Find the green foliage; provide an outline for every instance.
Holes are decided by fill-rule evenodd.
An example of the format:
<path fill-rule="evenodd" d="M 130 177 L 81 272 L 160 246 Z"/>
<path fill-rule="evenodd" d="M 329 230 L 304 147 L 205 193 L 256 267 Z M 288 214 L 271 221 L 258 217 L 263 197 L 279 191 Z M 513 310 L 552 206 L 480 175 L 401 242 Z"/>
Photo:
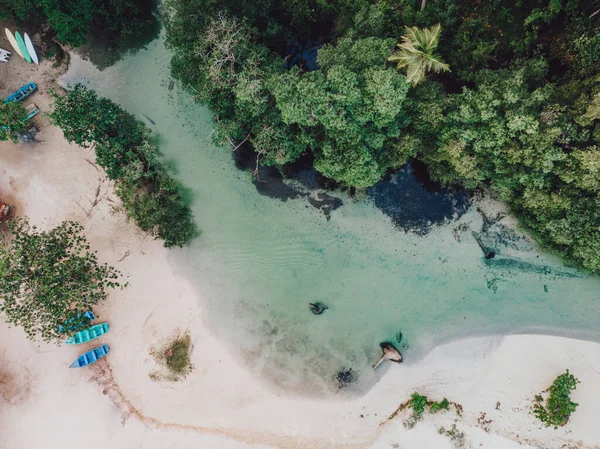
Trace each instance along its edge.
<path fill-rule="evenodd" d="M 155 2 L 143 0 L 112 0 L 108 2 L 100 0 L 2 0 L 0 11 L 0 17 L 8 20 L 29 21 L 47 24 L 54 32 L 59 42 L 75 46 L 85 43 L 88 33 L 114 33 L 121 38 L 128 35 L 141 33 L 154 22 L 152 13 L 155 8 Z"/>
<path fill-rule="evenodd" d="M 444 71 L 450 71 L 449 65 L 444 63 L 441 59 L 435 52 L 439 43 L 441 29 L 441 25 L 438 24 L 430 28 L 420 29 L 416 27 L 407 27 L 401 43 L 397 45 L 398 49 L 387 59 L 391 62 L 396 62 L 398 69 L 407 67 L 407 81 L 415 85 L 419 83 L 424 79 L 427 72 L 433 72 L 438 73 Z"/>
<path fill-rule="evenodd" d="M 54 109 L 50 116 L 55 124 L 61 127 L 67 140 L 86 147 L 93 144 L 96 152 L 96 162 L 104 168 L 110 179 L 116 180 L 116 192 L 121 197 L 125 210 L 141 229 L 150 233 L 163 240 L 166 247 L 183 246 L 195 237 L 198 233 L 188 202 L 185 198 L 183 185 L 171 178 L 160 161 L 160 154 L 149 129 L 108 99 L 98 97 L 95 92 L 77 85 L 64 96 L 51 92 L 55 100 Z"/>
<path fill-rule="evenodd" d="M 423 414 L 426 410 L 433 414 L 437 413 L 442 410 L 448 411 L 450 406 L 450 402 L 445 398 L 440 402 L 432 401 L 428 401 L 427 397 L 418 393 L 419 392 L 414 392 L 411 396 L 408 406 L 412 411 L 412 418 L 418 420 L 420 419 Z"/>
<path fill-rule="evenodd" d="M 166 351 L 166 363 L 168 368 L 175 374 L 182 374 L 189 369 L 190 362 L 189 355 L 191 344 L 191 340 L 190 336 L 186 334 L 185 336 L 177 339 L 170 344 Z"/>
<path fill-rule="evenodd" d="M 30 226 L 27 219 L 16 219 L 9 222 L 11 239 L 0 241 L 0 309 L 9 324 L 23 327 L 28 337 L 32 339 L 39 337 L 45 341 L 64 339 L 64 335 L 58 331 L 59 327 L 71 319 L 69 326 L 73 332 L 83 329 L 88 324 L 87 320 L 79 316 L 107 297 L 106 289 L 121 287 L 119 282 L 120 272 L 105 264 L 100 264 L 95 253 L 90 251 L 90 246 L 83 234 L 83 227 L 77 223 L 66 221 L 50 231 L 38 231 L 36 226 Z"/>
<path fill-rule="evenodd" d="M 16 102 L 6 103 L 2 102 L 0 104 L 0 141 L 11 140 L 17 142 L 19 136 L 25 132 L 28 128 L 27 119 L 27 113 L 21 102 Z"/>
<path fill-rule="evenodd" d="M 401 148 L 396 143 L 401 134 L 401 130 L 407 123 L 407 114 L 403 103 L 409 88 L 404 78 L 383 65 L 385 57 L 394 41 L 372 38 L 354 40 L 343 39 L 335 46 L 325 46 L 319 51 L 318 60 L 320 70 L 302 74 L 295 69 L 280 76 L 274 87 L 276 102 L 285 124 L 299 126 L 303 140 L 315 154 L 315 168 L 327 176 L 351 186 L 367 187 L 379 181 L 388 168 L 402 166 L 413 153 L 408 149 Z"/>
<path fill-rule="evenodd" d="M 412 409 L 414 417 L 420 417 L 424 412 L 427 405 L 427 397 L 414 392 L 411 396 L 411 399 L 408 406 Z"/>
<path fill-rule="evenodd" d="M 182 334 L 178 332 L 170 338 L 165 344 L 150 349 L 150 353 L 157 362 L 156 369 L 150 373 L 150 378 L 155 381 L 166 381 L 175 382 L 183 380 L 187 374 L 189 374 L 193 368 L 190 358 L 192 347 L 191 337 L 188 333 Z"/>
<path fill-rule="evenodd" d="M 168 45 L 173 49 L 172 72 L 217 113 L 217 124 L 213 136 L 217 143 L 232 149 L 243 143 L 251 145 L 261 163 L 280 166 L 295 160 L 305 151 L 313 152 L 315 169 L 344 185 L 365 188 L 377 183 L 387 171 L 400 167 L 413 156 L 426 163 L 432 176 L 444 183 L 456 183 L 468 188 L 489 186 L 505 200 L 539 242 L 578 265 L 600 273 L 600 195 L 600 80 L 598 19 L 589 16 L 600 8 L 600 0 L 554 0 L 462 2 L 458 0 L 428 0 L 425 10 L 420 11 L 421 0 L 353 1 L 290 0 L 286 2 L 217 0 L 166 0 L 163 10 Z M 316 68 L 310 71 L 285 65 L 291 47 L 319 47 Z M 392 60 L 408 70 L 408 78 L 385 65 L 398 35 L 406 33 Z M 453 71 L 442 77 L 426 77 L 427 70 L 446 71 L 449 67 L 441 59 L 449 62 Z"/>
<path fill-rule="evenodd" d="M 578 404 L 571 401 L 570 396 L 571 391 L 575 390 L 577 385 L 580 381 L 567 370 L 564 374 L 558 376 L 547 391 L 549 395 L 544 403 L 543 395 L 536 395 L 533 414 L 544 423 L 546 427 L 552 426 L 556 429 L 560 426 L 564 426 L 568 421 L 571 414 L 576 411 Z"/>
<path fill-rule="evenodd" d="M 443 400 L 439 402 L 432 402 L 429 407 L 429 412 L 432 413 L 436 413 L 442 410 L 444 410 L 448 411 L 450 405 L 449 401 L 445 398 L 443 398 Z"/>

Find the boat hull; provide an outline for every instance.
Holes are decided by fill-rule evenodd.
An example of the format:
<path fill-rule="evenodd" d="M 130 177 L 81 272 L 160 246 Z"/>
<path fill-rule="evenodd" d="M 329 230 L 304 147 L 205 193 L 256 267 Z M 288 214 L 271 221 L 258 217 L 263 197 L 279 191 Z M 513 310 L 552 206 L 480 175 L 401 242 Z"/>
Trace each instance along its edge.
<path fill-rule="evenodd" d="M 24 57 L 13 34 L 12 33 L 8 28 L 5 28 L 5 33 L 8 40 L 11 45 L 15 51 L 18 55 L 24 58 Z"/>
<path fill-rule="evenodd" d="M 37 84 L 30 82 L 20 88 L 15 92 L 5 99 L 5 102 L 8 103 L 17 101 L 21 101 L 26 98 L 30 95 L 37 89 Z"/>
<path fill-rule="evenodd" d="M 70 366 L 70 368 L 79 368 L 87 366 L 93 364 L 101 358 L 107 355 L 110 351 L 109 345 L 102 345 L 91 350 L 85 353 L 76 359 Z"/>
<path fill-rule="evenodd" d="M 33 46 L 33 44 L 28 34 L 24 32 L 24 39 L 27 50 L 31 58 L 36 65 L 39 65 L 39 60 L 36 52 Z"/>
<path fill-rule="evenodd" d="M 71 344 L 76 345 L 86 343 L 96 339 L 107 333 L 110 329 L 108 323 L 104 323 L 98 324 L 76 333 L 76 334 L 66 340 L 64 344 Z"/>
<path fill-rule="evenodd" d="M 26 44 L 18 31 L 16 31 L 15 34 L 15 38 L 19 47 L 24 58 L 28 63 L 32 63 L 32 60 L 27 50 Z"/>

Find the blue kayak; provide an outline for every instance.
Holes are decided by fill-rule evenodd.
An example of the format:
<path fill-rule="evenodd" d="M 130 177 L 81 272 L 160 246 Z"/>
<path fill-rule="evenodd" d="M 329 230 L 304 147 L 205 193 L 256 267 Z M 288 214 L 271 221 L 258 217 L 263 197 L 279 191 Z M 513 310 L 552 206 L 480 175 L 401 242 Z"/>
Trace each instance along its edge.
<path fill-rule="evenodd" d="M 70 366 L 70 368 L 78 368 L 87 366 L 94 363 L 98 360 L 106 355 L 111 351 L 108 345 L 102 345 L 91 350 L 82 355 L 75 360 Z"/>
<path fill-rule="evenodd" d="M 30 95 L 36 90 L 37 86 L 34 82 L 31 82 L 23 86 L 16 91 L 5 99 L 5 103 L 9 103 L 19 101 L 21 101 L 26 98 Z"/>

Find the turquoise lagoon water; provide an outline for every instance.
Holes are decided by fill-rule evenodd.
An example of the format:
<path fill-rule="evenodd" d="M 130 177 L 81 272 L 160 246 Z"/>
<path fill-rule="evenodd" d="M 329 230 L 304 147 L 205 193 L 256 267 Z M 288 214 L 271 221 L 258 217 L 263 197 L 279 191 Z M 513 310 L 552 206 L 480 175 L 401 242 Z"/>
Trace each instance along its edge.
<path fill-rule="evenodd" d="M 460 220 L 436 226 L 425 236 L 402 232 L 368 198 L 353 200 L 339 193 L 345 204 L 333 212 L 329 221 L 304 198 L 283 201 L 258 194 L 248 173 L 236 169 L 229 149 L 215 147 L 210 138 L 214 123 L 212 114 L 176 84 L 172 91 L 168 89 L 170 55 L 159 38 L 143 50 L 102 71 L 75 57 L 61 84 L 81 82 L 122 105 L 160 134 L 161 149 L 181 180 L 194 192 L 193 210 L 203 234 L 189 247 L 172 251 L 172 263 L 192 281 L 199 292 L 209 328 L 235 352 L 249 369 L 275 389 L 287 388 L 309 395 L 364 391 L 375 383 L 386 365 L 374 372 L 369 366 L 380 356 L 379 342 L 403 336 L 400 344 L 407 364 L 416 361 L 439 343 L 466 336 L 523 332 L 540 332 L 600 340 L 598 321 L 600 317 L 599 280 L 566 267 L 550 255 L 537 252 L 525 239 L 504 239 L 507 229 L 497 228 L 485 238 L 500 255 L 487 263 L 467 227 L 479 232 L 482 223 L 473 206 Z M 308 302 L 324 301 L 330 307 L 321 317 L 310 314 Z M 143 114 L 157 123 L 152 125 Z"/>

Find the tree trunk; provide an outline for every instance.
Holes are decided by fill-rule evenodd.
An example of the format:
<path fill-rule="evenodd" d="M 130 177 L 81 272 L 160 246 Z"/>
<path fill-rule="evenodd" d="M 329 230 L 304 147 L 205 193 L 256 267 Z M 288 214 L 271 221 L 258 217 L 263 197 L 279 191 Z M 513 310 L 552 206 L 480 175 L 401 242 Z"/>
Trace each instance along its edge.
<path fill-rule="evenodd" d="M 422 0 L 421 5 L 421 11 L 423 11 L 426 5 L 426 0 Z"/>

